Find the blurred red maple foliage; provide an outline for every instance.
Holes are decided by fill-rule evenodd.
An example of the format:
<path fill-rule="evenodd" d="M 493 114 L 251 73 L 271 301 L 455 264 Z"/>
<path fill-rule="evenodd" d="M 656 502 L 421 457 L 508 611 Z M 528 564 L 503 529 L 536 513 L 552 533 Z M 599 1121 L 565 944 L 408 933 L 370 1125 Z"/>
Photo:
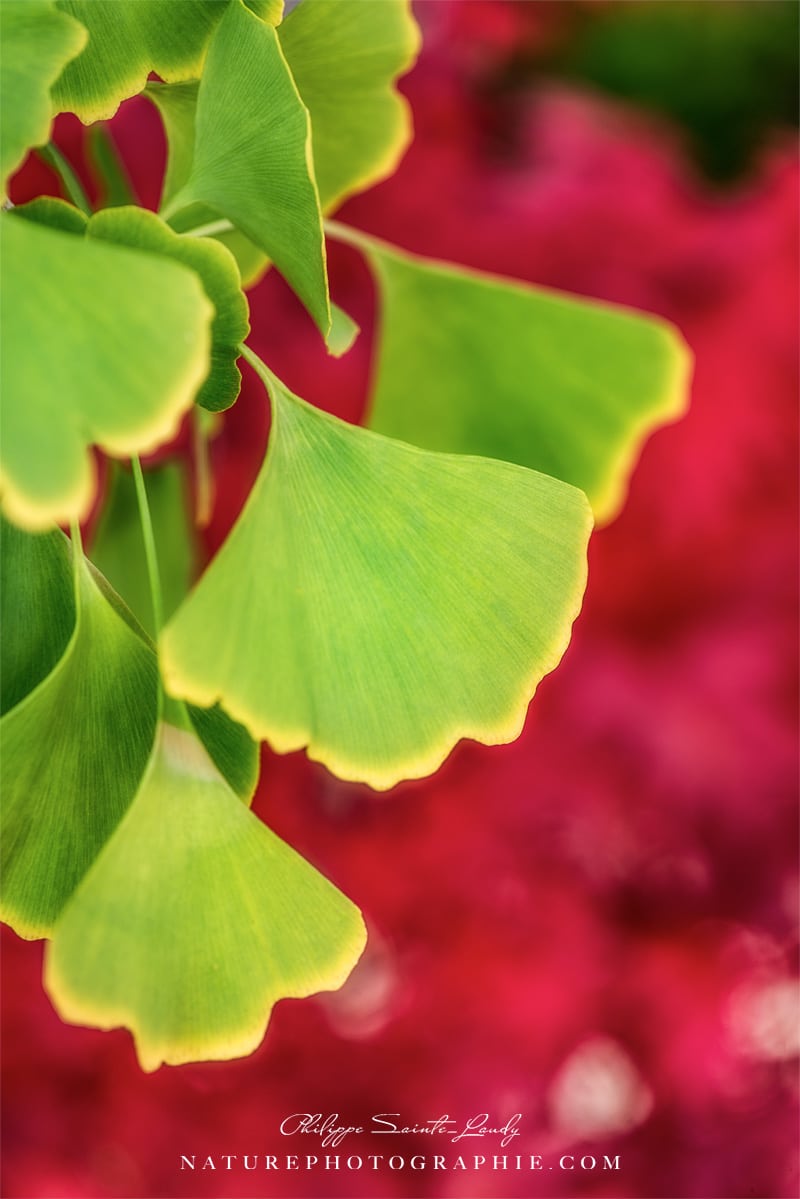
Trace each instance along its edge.
<path fill-rule="evenodd" d="M 460 745 L 437 776 L 381 796 L 336 780 L 302 757 L 265 755 L 257 811 L 272 826 L 363 906 L 372 933 L 368 952 L 342 993 L 278 1006 L 264 1045 L 247 1061 L 139 1073 L 126 1032 L 106 1034 L 62 1026 L 40 990 L 40 949 L 4 935 L 4 1196 L 61 1199 L 267 1196 L 613 1196 L 617 1199 L 775 1199 L 796 1194 L 796 860 L 797 160 L 790 146 L 769 146 L 746 184 L 716 194 L 691 171 L 676 131 L 640 113 L 559 85 L 518 90 L 501 100 L 475 84 L 524 41 L 554 37 L 565 6 L 482 3 L 426 6 L 426 49 L 405 87 L 415 112 L 416 140 L 395 177 L 346 205 L 342 218 L 415 251 L 659 313 L 678 323 L 697 359 L 691 412 L 647 444 L 622 516 L 593 539 L 587 600 L 562 667 L 542 684 L 521 739 L 505 749 Z M 501 1121 L 521 1111 L 521 1135 L 508 1153 L 620 1156 L 620 1169 L 530 1172 L 179 1172 L 179 1156 L 295 1152 L 277 1133 L 281 1119 L 296 1111 L 337 1113 L 354 1125 L 379 1112 L 400 1112 L 407 1123 L 487 1111 Z M 335 245 L 331 257 L 333 295 L 365 330 L 351 354 L 330 361 L 285 286 L 272 273 L 251 292 L 253 344 L 301 395 L 352 421 L 363 415 L 373 326 L 371 284 L 353 252 Z M 206 539 L 209 553 L 218 545 L 248 490 L 268 431 L 263 398 L 250 379 L 213 448 L 218 502 Z M 154 206 L 162 156 L 156 119 L 143 101 L 131 101 L 112 126 L 142 200 Z M 17 179 L 17 198 L 49 188 L 47 176 L 32 166 Z M 83 150 L 78 126 L 62 118 L 58 137 L 79 162 Z M 376 1151 L 372 1137 L 352 1135 L 345 1148 L 363 1156 Z M 431 1151 L 424 1135 L 403 1137 L 404 1156 Z"/>

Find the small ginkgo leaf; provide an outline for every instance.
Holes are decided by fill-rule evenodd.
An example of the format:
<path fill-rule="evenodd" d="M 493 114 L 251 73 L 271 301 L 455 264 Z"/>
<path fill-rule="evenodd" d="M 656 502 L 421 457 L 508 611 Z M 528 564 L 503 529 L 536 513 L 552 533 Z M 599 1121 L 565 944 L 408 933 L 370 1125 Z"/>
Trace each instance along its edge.
<path fill-rule="evenodd" d="M 51 88 L 70 59 L 79 54 L 87 39 L 87 33 L 81 24 L 57 10 L 52 0 L 3 0 L 0 4 L 0 44 L 3 48 L 0 63 L 0 190 L 4 191 L 7 178 L 21 165 L 28 150 L 49 140 L 52 116 Z"/>
<path fill-rule="evenodd" d="M 148 632 L 154 633 L 153 616 L 141 523 L 133 478 L 129 471 L 114 463 L 109 490 L 91 550 L 92 561 L 122 598 Z M 199 550 L 196 531 L 189 517 L 186 489 L 181 463 L 168 461 L 146 472 L 146 485 L 159 569 L 164 617 L 169 617 L 186 595 L 198 566 Z M 243 727 L 232 719 L 218 706 L 211 709 L 198 708 L 188 705 L 188 716 L 215 763 L 236 793 L 246 802 L 252 798 L 258 776 L 258 748 Z M 31 541 L 30 535 L 17 534 L 24 541 Z"/>
<path fill-rule="evenodd" d="M 154 72 L 168 82 L 192 79 L 200 76 L 209 39 L 225 11 L 226 0 L 56 0 L 58 8 L 76 18 L 89 32 L 88 44 L 63 72 L 53 91 L 57 111 L 73 111 L 87 124 L 112 117 L 123 100 L 140 92 L 144 87 L 149 73 Z M 282 5 L 276 0 L 248 0 L 248 7 L 273 24 L 282 17 Z"/>
<path fill-rule="evenodd" d="M 273 424 L 266 460 L 234 531 L 162 636 L 162 669 L 168 691 L 201 705 L 220 700 L 227 711 L 281 752 L 302 748 L 339 775 L 381 788 L 434 771 L 461 736 L 497 744 L 517 737 L 536 683 L 560 661 L 586 584 L 585 549 L 592 521 L 584 495 L 566 484 L 508 463 L 426 452 L 345 424 L 303 403 L 265 375 L 272 396 Z"/>
<path fill-rule="evenodd" d="M 27 534 L 0 517 L 0 696 L 0 714 L 4 714 L 22 699 L 48 675 L 62 655 L 72 635 L 75 623 L 74 585 L 69 542 L 59 531 L 35 535 Z"/>
<path fill-rule="evenodd" d="M 420 46 L 420 35 L 407 0 L 385 0 L 381 3 L 365 3 L 361 0 L 304 0 L 286 16 L 277 33 L 302 99 L 311 114 L 314 165 L 323 210 L 329 211 L 349 195 L 373 185 L 393 172 L 411 139 L 412 127 L 408 102 L 395 90 L 395 81 L 412 67 Z"/>
<path fill-rule="evenodd" d="M 46 960 L 45 985 L 61 1017 L 70 1022 L 104 1028 L 124 1025 L 132 1030 L 142 1068 L 150 1072 L 163 1064 L 244 1056 L 263 1039 L 272 1006 L 281 998 L 300 997 L 341 986 L 363 950 L 366 933 L 357 908 L 237 801 L 193 735 L 163 723 L 145 778 L 134 803 L 60 918 Z"/>
<path fill-rule="evenodd" d="M 210 326 L 214 313 L 196 273 L 178 262 L 58 231 L 9 214 L 0 219 L 3 282 L 0 327 L 2 341 L 0 398 L 3 435 L 0 451 L 0 500 L 9 518 L 33 531 L 86 516 L 94 495 L 94 475 L 88 447 L 94 442 L 113 455 L 124 456 L 150 450 L 173 434 L 209 370 Z"/>
<path fill-rule="evenodd" d="M 296 292 L 325 335 L 330 325 L 324 240 L 318 194 L 313 172 L 310 120 L 288 68 L 274 28 L 261 21 L 238 0 L 232 0 L 211 40 L 197 98 L 193 157 L 189 174 L 162 212 L 168 217 L 197 202 L 209 206 L 220 216 L 226 218 L 268 255 Z M 186 171 L 183 150 L 179 165 L 172 164 L 173 177 Z"/>
<path fill-rule="evenodd" d="M 60 911 L 120 819 L 136 793 L 150 754 L 156 725 L 158 676 L 155 656 L 117 608 L 110 604 L 82 556 L 75 571 L 77 617 L 72 636 L 62 657 L 42 682 L 1 719 L 0 789 L 3 795 L 0 853 L 2 864 L 2 916 L 22 937 L 35 938 L 48 935 Z M 66 540 L 59 532 L 50 536 Z"/>
<path fill-rule="evenodd" d="M 433 450 L 485 455 L 529 466 L 578 486 L 588 495 L 598 521 L 612 520 L 623 503 L 629 476 L 645 439 L 655 428 L 682 415 L 687 405 L 689 356 L 678 332 L 664 320 L 412 256 L 358 234 L 378 280 L 382 310 L 374 396 L 368 423 L 375 430 Z"/>
<path fill-rule="evenodd" d="M 154 214 L 137 207 L 119 207 L 99 212 L 89 220 L 86 231 L 89 237 L 142 251 L 166 256 L 196 271 L 215 310 L 211 331 L 211 362 L 208 376 L 197 394 L 196 403 L 212 411 L 222 411 L 234 403 L 240 390 L 241 378 L 236 364 L 240 344 L 249 333 L 248 306 L 241 289 L 241 281 L 234 258 L 224 247 L 209 239 L 178 235 Z"/>

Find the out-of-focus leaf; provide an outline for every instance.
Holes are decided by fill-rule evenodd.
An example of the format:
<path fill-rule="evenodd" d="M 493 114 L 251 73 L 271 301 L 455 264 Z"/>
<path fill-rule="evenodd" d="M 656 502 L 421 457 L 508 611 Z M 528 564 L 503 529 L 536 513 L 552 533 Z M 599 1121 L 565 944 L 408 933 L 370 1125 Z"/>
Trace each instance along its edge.
<path fill-rule="evenodd" d="M 354 192 L 361 191 L 393 173 L 413 134 L 408 103 L 395 89 L 396 79 L 412 68 L 421 40 L 407 0 L 384 0 L 380 3 L 365 3 L 361 0 L 304 0 L 283 21 L 277 33 L 302 98 L 311 115 L 314 164 L 323 211 L 330 210 Z"/>
<path fill-rule="evenodd" d="M 0 5 L 0 43 L 2 47 L 2 59 L 0 63 L 0 186 L 4 192 L 7 178 L 20 166 L 29 148 L 49 141 L 52 115 L 50 89 L 69 60 L 79 53 L 87 40 L 86 30 L 70 17 L 57 11 L 52 0 L 4 0 Z"/>
<path fill-rule="evenodd" d="M 358 234 L 380 285 L 381 313 L 375 387 L 368 424 L 377 431 L 434 450 L 485 455 L 531 467 L 573 484 L 587 493 L 598 521 L 612 520 L 624 500 L 629 477 L 645 439 L 657 427 L 684 414 L 688 399 L 689 354 L 678 332 L 663 320 L 406 254 Z"/>
<path fill-rule="evenodd" d="M 214 306 L 215 313 L 211 328 L 211 361 L 209 374 L 196 396 L 197 403 L 212 411 L 223 411 L 236 401 L 242 379 L 236 364 L 240 345 L 249 332 L 248 309 L 235 261 L 226 249 L 209 239 L 178 235 L 154 214 L 137 207 L 105 209 L 94 215 L 87 224 L 88 237 L 172 258 L 197 272 L 207 296 Z"/>
<path fill-rule="evenodd" d="M 144 87 L 149 73 L 154 72 L 168 82 L 197 78 L 202 70 L 208 42 L 228 6 L 223 0 L 56 0 L 58 8 L 76 18 L 89 32 L 88 44 L 64 71 L 53 91 L 57 111 L 73 111 L 87 124 L 113 116 L 121 101 L 140 92 Z M 264 19 L 274 23 L 282 16 L 282 5 L 275 0 L 248 0 L 248 6 Z"/>
<path fill-rule="evenodd" d="M 585 584 L 585 549 L 592 521 L 584 495 L 568 485 L 508 463 L 426 452 L 345 424 L 309 406 L 266 377 L 273 399 L 273 427 L 266 461 L 233 533 L 162 635 L 162 667 L 168 690 L 197 704 L 220 702 L 235 717 L 281 752 L 304 747 L 337 774 L 382 788 L 433 772 L 461 736 L 498 744 L 518 736 L 535 685 L 557 664 L 566 647 Z"/>
<path fill-rule="evenodd" d="M 47 936 L 62 907 L 135 796 L 150 754 L 156 725 L 158 678 L 155 657 L 140 636 L 107 600 L 82 557 L 76 571 L 76 621 L 68 647 L 51 672 L 0 720 L 3 750 L 0 760 L 0 782 L 2 789 L 2 917 L 24 938 Z M 63 553 L 55 544 L 64 534 L 56 533 L 38 539 L 34 553 L 50 558 L 59 572 Z M 14 565 L 22 565 L 19 552 L 13 553 Z"/>
<path fill-rule="evenodd" d="M 8 214 L 0 220 L 2 242 L 1 391 L 3 438 L 0 453 L 0 499 L 9 518 L 32 530 L 85 517 L 93 498 L 94 478 L 88 447 L 94 443 L 119 457 L 150 450 L 172 435 L 208 372 L 212 309 L 195 272 L 176 262 L 46 228 Z"/>
<path fill-rule="evenodd" d="M 274 29 L 260 21 L 237 0 L 230 4 L 211 41 L 197 97 L 193 154 L 190 170 L 163 210 L 166 217 L 197 203 L 210 206 L 218 215 L 226 218 L 268 255 L 297 293 L 325 335 L 330 325 L 324 241 L 318 195 L 313 173 L 309 118 L 285 61 Z M 187 131 L 181 147 L 173 153 L 170 185 L 185 174 Z M 186 129 L 186 96 L 182 97 L 180 115 L 172 115 Z"/>
<path fill-rule="evenodd" d="M 250 1053 L 263 1038 L 273 1004 L 283 997 L 300 997 L 341 986 L 363 950 L 366 932 L 356 907 L 237 801 L 193 734 L 163 724 L 144 782 L 131 808 L 62 915 L 46 960 L 46 987 L 63 1019 L 106 1029 L 124 1024 L 132 1030 L 142 1068 L 151 1071 L 166 1063 L 232 1058 Z"/>
<path fill-rule="evenodd" d="M 129 471 L 112 466 L 112 481 L 91 551 L 92 560 L 151 634 L 154 630 L 144 545 L 133 478 Z M 186 492 L 180 464 L 171 461 L 149 470 L 146 475 L 146 485 L 159 565 L 164 615 L 169 617 L 186 595 L 197 568 L 199 552 L 196 532 L 189 517 Z M 243 727 L 232 719 L 218 706 L 212 709 L 197 708 L 187 705 L 188 716 L 213 760 L 234 791 L 246 802 L 252 797 L 258 777 L 258 749 Z"/>
<path fill-rule="evenodd" d="M 31 536 L 0 517 L 0 674 L 0 713 L 5 713 L 21 700 L 49 674 L 65 650 L 75 626 L 74 590 L 69 542 L 59 531 Z"/>
<path fill-rule="evenodd" d="M 134 480 L 129 470 L 112 463 L 110 483 L 91 549 L 91 558 L 96 567 L 102 572 L 151 636 L 155 635 L 142 532 Z M 174 461 L 160 464 L 147 472 L 147 492 L 158 557 L 164 615 L 167 619 L 177 607 L 187 592 L 196 568 L 196 543 L 188 516 L 186 488 L 182 466 Z"/>

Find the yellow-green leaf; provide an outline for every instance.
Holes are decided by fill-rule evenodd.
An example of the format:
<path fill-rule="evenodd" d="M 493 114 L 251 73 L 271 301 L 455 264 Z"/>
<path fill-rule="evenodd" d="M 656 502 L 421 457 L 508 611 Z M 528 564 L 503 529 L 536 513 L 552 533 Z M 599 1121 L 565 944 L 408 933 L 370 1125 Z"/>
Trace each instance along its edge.
<path fill-rule="evenodd" d="M 52 0 L 3 0 L 0 4 L 0 44 L 2 51 L 0 62 L 0 188 L 4 191 L 7 178 L 20 166 L 29 148 L 49 141 L 52 115 L 51 88 L 70 59 L 80 52 L 87 39 L 86 29 L 70 17 L 57 11 Z"/>
<path fill-rule="evenodd" d="M 33 531 L 86 516 L 96 487 L 89 448 L 93 443 L 117 456 L 149 451 L 172 435 L 209 371 L 210 327 L 214 311 L 195 272 L 176 262 L 55 230 L 6 214 L 0 221 L 2 284 L 0 383 L 3 437 L 0 449 L 0 501 L 9 518 Z"/>
<path fill-rule="evenodd" d="M 413 66 L 421 39 L 408 0 L 383 0 L 369 3 L 362 0 L 302 0 L 279 27 L 278 35 L 302 99 L 310 112 L 315 170 L 323 209 L 327 212 L 355 192 L 366 189 L 392 173 L 411 140 L 412 128 L 409 104 L 395 89 L 395 81 Z"/>
<path fill-rule="evenodd" d="M 624 501 L 628 480 L 645 439 L 657 426 L 682 416 L 687 406 L 690 357 L 678 331 L 658 318 L 406 254 L 358 233 L 345 235 L 365 248 L 379 285 L 381 312 L 374 391 L 368 424 L 377 431 L 434 450 L 484 455 L 515 462 L 563 479 L 586 492 L 599 522 L 613 519 Z"/>
<path fill-rule="evenodd" d="M 107 599 L 82 557 L 75 572 L 77 618 L 66 651 L 49 674 L 1 719 L 0 789 L 2 793 L 2 916 L 22 937 L 35 938 L 48 935 L 58 914 L 135 795 L 150 753 L 156 724 L 158 675 L 154 656 L 135 629 Z M 14 565 L 21 566 L 19 553 L 13 553 Z M 55 546 L 38 547 L 56 555 Z M 57 531 L 50 539 L 67 540 Z"/>
<path fill-rule="evenodd" d="M 54 98 L 58 111 L 73 111 L 86 123 L 113 117 L 121 101 L 141 92 L 151 71 L 170 82 L 197 78 L 201 73 L 209 39 L 226 10 L 228 0 L 57 0 L 58 8 L 76 18 L 88 30 L 89 39 L 85 49 L 65 70 L 54 89 Z M 282 5 L 276 0 L 249 0 L 248 6 L 265 20 L 275 23 L 282 16 Z"/>
<path fill-rule="evenodd" d="M 585 584 L 585 548 L 592 521 L 584 495 L 568 485 L 508 463 L 426 452 L 345 424 L 309 406 L 266 377 L 272 393 L 273 423 L 267 459 L 236 526 L 203 578 L 167 626 L 161 642 L 163 675 L 169 690 L 200 705 L 219 701 L 254 734 L 282 752 L 304 747 L 336 773 L 380 788 L 434 771 L 461 736 L 497 744 L 517 737 L 537 681 L 557 664 L 566 647 Z"/>
<path fill-rule="evenodd" d="M 233 224 L 271 258 L 308 309 L 324 335 L 330 326 L 324 240 L 318 194 L 313 172 L 309 116 L 289 71 L 274 29 L 255 17 L 237 0 L 228 7 L 213 36 L 197 96 L 193 155 L 189 173 L 163 211 L 166 218 L 198 203 L 209 206 Z M 184 149 L 180 166 L 172 164 L 173 179 L 186 170 Z"/>
<path fill-rule="evenodd" d="M 250 1053 L 263 1038 L 273 1004 L 283 997 L 300 997 L 341 986 L 363 950 L 366 935 L 359 912 L 346 898 L 239 803 L 193 735 L 165 724 L 161 728 L 145 779 L 129 811 L 62 914 L 46 959 L 45 984 L 61 1017 L 71 1022 L 106 1028 L 122 1025 L 132 1030 L 142 1068 L 151 1071 L 166 1063 L 232 1058 Z"/>

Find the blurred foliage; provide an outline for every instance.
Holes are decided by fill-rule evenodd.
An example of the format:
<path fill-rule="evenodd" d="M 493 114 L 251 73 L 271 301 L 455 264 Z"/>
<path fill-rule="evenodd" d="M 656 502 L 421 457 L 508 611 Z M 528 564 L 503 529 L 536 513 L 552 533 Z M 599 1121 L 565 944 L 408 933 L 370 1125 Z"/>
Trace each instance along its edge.
<path fill-rule="evenodd" d="M 798 124 L 798 38 L 800 34 L 800 7 L 795 0 L 636 0 L 608 5 L 581 5 L 579 18 L 566 45 L 559 46 L 547 66 L 667 115 L 689 130 L 692 148 L 701 166 L 711 177 L 725 181 L 746 170 L 752 155 L 772 127 Z"/>

